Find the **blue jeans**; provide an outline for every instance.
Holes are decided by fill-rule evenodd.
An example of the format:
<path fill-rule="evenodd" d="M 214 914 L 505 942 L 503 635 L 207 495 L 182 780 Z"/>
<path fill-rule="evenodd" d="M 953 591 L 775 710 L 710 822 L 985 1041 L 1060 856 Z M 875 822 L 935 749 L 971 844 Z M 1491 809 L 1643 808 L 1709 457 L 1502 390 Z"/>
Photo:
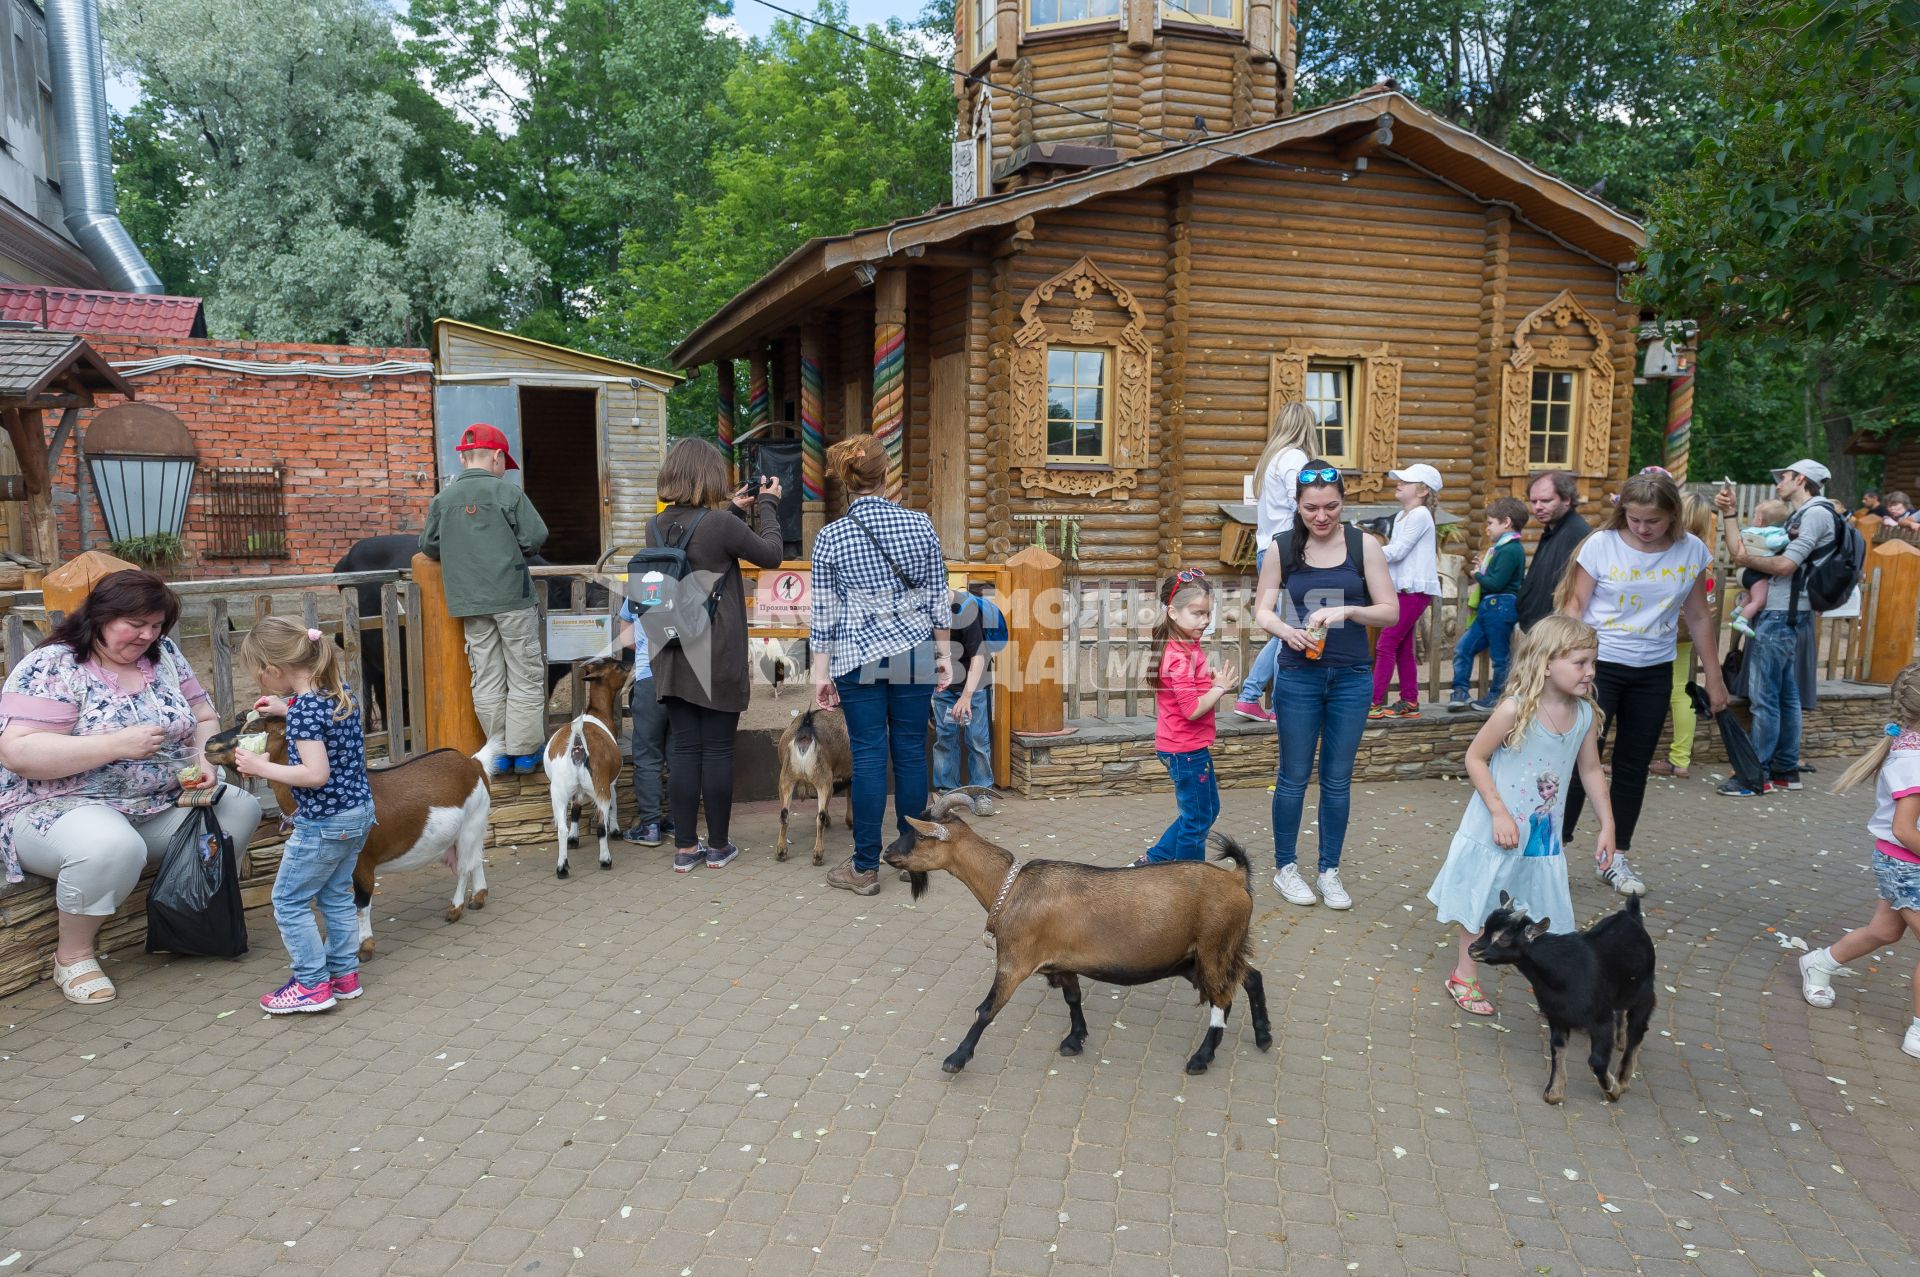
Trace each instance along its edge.
<path fill-rule="evenodd" d="M 1752 719 L 1752 744 L 1770 776 L 1781 777 L 1798 770 L 1802 728 L 1801 698 L 1796 663 L 1798 637 L 1797 627 L 1789 625 L 1786 612 L 1763 611 L 1756 621 L 1746 651 L 1747 692 Z M 1801 627 L 1815 624 L 1811 617 L 1801 616 Z M 1777 578 L 1773 588 L 1781 588 L 1785 578 Z"/>
<path fill-rule="evenodd" d="M 1210 750 L 1202 749 L 1185 753 L 1158 752 L 1158 757 L 1169 771 L 1178 808 L 1177 816 L 1145 855 L 1149 862 L 1175 860 L 1205 861 L 1206 857 L 1206 838 L 1220 811 L 1218 783 Z"/>
<path fill-rule="evenodd" d="M 1482 650 L 1489 652 L 1492 670 L 1489 696 L 1497 698 L 1503 690 L 1509 668 L 1511 637 L 1516 621 L 1516 595 L 1502 594 L 1483 598 L 1473 622 L 1461 639 L 1455 650 L 1452 690 L 1457 694 L 1470 692 L 1474 661 Z"/>
<path fill-rule="evenodd" d="M 890 759 L 897 831 L 908 834 L 907 817 L 923 814 L 928 801 L 926 740 L 933 694 L 932 648 L 930 644 L 872 662 L 834 680 L 849 734 L 852 754 L 851 800 L 853 813 L 854 868 L 863 873 L 878 869 L 882 828 L 888 793 L 888 765 Z"/>
<path fill-rule="evenodd" d="M 959 703 L 961 687 L 955 686 L 934 693 L 932 702 L 934 730 L 933 757 L 933 787 L 942 791 L 971 786 L 991 787 L 994 782 L 989 715 L 990 688 L 983 685 L 971 696 L 971 721 L 964 725 L 951 721 L 951 710 Z"/>
<path fill-rule="evenodd" d="M 364 803 L 341 813 L 318 818 L 297 817 L 285 846 L 271 895 L 274 917 L 289 956 L 293 977 L 310 988 L 329 978 L 358 971 L 359 934 L 351 879 L 358 857 L 375 821 L 372 804 Z M 315 905 L 326 924 L 326 937 L 323 942 L 315 917 Z"/>
<path fill-rule="evenodd" d="M 1272 808 L 1276 868 L 1295 863 L 1306 789 L 1319 754 L 1319 867 L 1322 872 L 1339 867 L 1350 810 L 1350 792 L 1355 754 L 1366 724 L 1372 693 L 1372 672 L 1368 665 L 1330 668 L 1282 666 L 1275 670 L 1274 697 L 1280 761 Z"/>
<path fill-rule="evenodd" d="M 1239 702 L 1257 703 L 1273 680 L 1278 655 L 1283 644 L 1278 637 L 1270 636 L 1250 666 L 1237 698 Z M 1267 549 L 1263 548 L 1256 555 L 1256 574 L 1263 564 Z"/>

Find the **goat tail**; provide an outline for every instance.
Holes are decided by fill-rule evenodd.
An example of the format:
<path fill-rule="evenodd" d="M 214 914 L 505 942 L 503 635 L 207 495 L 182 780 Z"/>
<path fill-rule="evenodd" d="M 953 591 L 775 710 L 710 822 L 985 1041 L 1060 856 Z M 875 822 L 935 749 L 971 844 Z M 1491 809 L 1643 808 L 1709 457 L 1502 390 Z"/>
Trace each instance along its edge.
<path fill-rule="evenodd" d="M 1209 834 L 1209 842 L 1217 851 L 1216 860 L 1231 861 L 1243 871 L 1247 891 L 1250 898 L 1254 896 L 1253 871 L 1250 859 L 1241 844 L 1230 836 L 1217 832 Z"/>
<path fill-rule="evenodd" d="M 1642 917 L 1641 895 L 1637 894 L 1627 896 L 1627 901 L 1622 910 L 1638 918 Z"/>
<path fill-rule="evenodd" d="M 483 782 L 487 784 L 490 791 L 490 782 L 494 769 L 494 762 L 505 754 L 504 746 L 499 740 L 489 739 L 473 757 L 482 766 Z"/>

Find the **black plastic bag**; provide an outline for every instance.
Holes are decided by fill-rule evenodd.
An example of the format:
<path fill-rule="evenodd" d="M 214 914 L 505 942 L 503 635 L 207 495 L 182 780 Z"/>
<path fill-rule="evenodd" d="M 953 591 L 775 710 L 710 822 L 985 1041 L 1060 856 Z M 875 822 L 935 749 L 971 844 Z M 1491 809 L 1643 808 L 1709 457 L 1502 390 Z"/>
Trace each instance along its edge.
<path fill-rule="evenodd" d="M 1719 729 L 1733 775 L 1756 792 L 1760 792 L 1768 777 L 1765 767 L 1753 746 L 1749 734 L 1728 709 L 1716 715 L 1711 713 L 1709 697 L 1697 683 L 1689 682 L 1685 689 L 1697 714 L 1704 717 L 1712 717 Z"/>
<path fill-rule="evenodd" d="M 210 805 L 191 808 L 173 837 L 148 894 L 146 952 L 181 955 L 236 958 L 249 951 L 235 848 Z"/>

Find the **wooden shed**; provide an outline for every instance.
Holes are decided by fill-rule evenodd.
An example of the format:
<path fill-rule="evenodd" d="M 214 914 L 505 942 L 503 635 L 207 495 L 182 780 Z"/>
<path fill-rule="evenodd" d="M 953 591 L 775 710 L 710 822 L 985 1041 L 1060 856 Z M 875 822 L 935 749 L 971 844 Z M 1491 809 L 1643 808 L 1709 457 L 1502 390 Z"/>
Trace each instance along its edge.
<path fill-rule="evenodd" d="M 442 484 L 460 469 L 454 447 L 467 426 L 484 421 L 504 431 L 521 468 L 508 474 L 523 485 L 551 529 L 544 557 L 561 564 L 595 563 L 605 553 L 639 546 L 655 505 L 655 479 L 666 445 L 666 395 L 684 376 L 524 338 L 469 323 L 440 319 L 434 326 L 436 462 Z"/>
<path fill-rule="evenodd" d="M 870 428 L 889 442 L 904 499 L 932 514 L 951 559 L 999 557 L 1041 536 L 1088 572 L 1143 576 L 1183 562 L 1218 566 L 1224 503 L 1237 502 L 1280 404 L 1304 398 L 1321 419 L 1320 452 L 1347 470 L 1356 500 L 1391 499 L 1387 468 L 1426 460 L 1449 477 L 1442 505 L 1466 517 L 1546 467 L 1574 470 L 1590 500 L 1627 469 L 1637 312 L 1620 291 L 1645 234 L 1622 212 L 1422 108 L 1391 86 L 1291 115 L 1292 24 L 1271 6 L 1220 0 L 1204 23 L 1195 9 L 1136 0 L 979 0 L 959 5 L 958 44 L 968 59 L 956 81 L 955 204 L 886 226 L 808 242 L 696 329 L 674 353 L 677 368 L 717 365 L 723 436 L 789 404 L 808 437 L 809 510 L 832 511 L 814 456 L 833 437 Z M 745 400 L 731 394 L 735 360 L 748 364 Z"/>

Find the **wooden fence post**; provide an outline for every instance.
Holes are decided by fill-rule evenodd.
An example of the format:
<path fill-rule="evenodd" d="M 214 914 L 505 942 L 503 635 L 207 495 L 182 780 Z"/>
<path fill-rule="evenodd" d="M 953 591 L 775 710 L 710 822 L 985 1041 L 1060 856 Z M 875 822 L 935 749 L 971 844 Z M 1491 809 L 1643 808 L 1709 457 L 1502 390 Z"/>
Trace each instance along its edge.
<path fill-rule="evenodd" d="M 466 754 L 477 753 L 486 742 L 474 710 L 462 622 L 447 613 L 440 562 L 417 553 L 412 560 L 413 579 L 419 586 L 420 606 L 416 615 L 412 643 L 422 650 L 426 700 L 426 749 L 455 748 Z"/>
<path fill-rule="evenodd" d="M 1012 732 L 1031 734 L 1055 734 L 1064 729 L 1063 646 L 1064 620 L 1063 561 L 1039 547 L 1028 547 L 1006 560 L 1003 582 L 1005 593 L 1001 606 L 1009 625 L 1009 718 Z"/>
<path fill-rule="evenodd" d="M 1874 622 L 1865 682 L 1890 685 L 1897 674 L 1913 661 L 1916 633 L 1915 616 L 1920 607 L 1920 549 L 1904 541 L 1890 540 L 1874 547 L 1867 556 L 1866 575 L 1874 584 L 1871 601 Z"/>

